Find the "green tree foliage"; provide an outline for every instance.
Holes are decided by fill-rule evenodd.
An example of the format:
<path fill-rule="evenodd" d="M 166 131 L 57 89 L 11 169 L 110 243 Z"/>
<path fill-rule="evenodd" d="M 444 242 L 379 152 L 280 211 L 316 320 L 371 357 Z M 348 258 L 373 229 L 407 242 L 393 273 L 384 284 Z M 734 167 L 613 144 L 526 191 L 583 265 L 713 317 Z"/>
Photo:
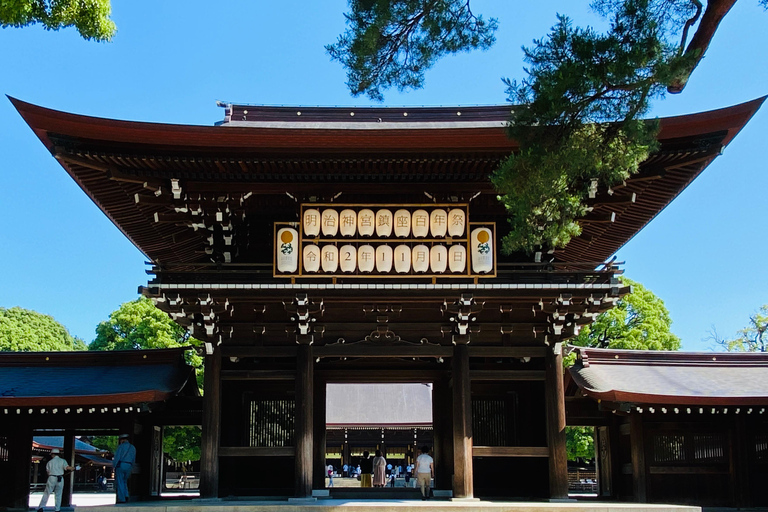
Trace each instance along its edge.
<path fill-rule="evenodd" d="M 520 153 L 510 156 L 491 177 L 509 214 L 512 231 L 503 239 L 503 252 L 535 252 L 564 246 L 582 231 L 578 220 L 590 211 L 586 198 L 626 180 L 656 148 L 657 124 L 639 119 L 648 113 L 652 99 L 663 97 L 665 91 L 681 92 L 705 53 L 719 25 L 737 0 L 632 0 L 592 0 L 592 8 L 607 19 L 610 26 L 605 33 L 573 26 L 567 16 L 559 16 L 549 35 L 524 49 L 527 77 L 520 82 L 505 79 L 509 100 L 519 105 L 511 119 L 509 134 L 520 143 Z M 423 1 L 350 0 L 349 29 L 328 50 L 333 58 L 343 63 L 348 70 L 348 85 L 354 95 L 363 93 L 380 100 L 381 90 L 396 84 L 401 89 L 423 86 L 423 71 L 442 55 L 456 51 L 490 47 L 497 24 L 496 19 L 481 23 L 482 17 L 471 13 L 468 1 Z M 441 14 L 449 14 L 450 23 L 426 21 Z M 456 40 L 473 43 L 456 46 Z M 767 8 L 768 0 L 759 0 Z"/>
<path fill-rule="evenodd" d="M 623 284 L 632 286 L 632 292 L 619 300 L 614 308 L 597 316 L 595 322 L 582 328 L 578 336 L 569 341 L 572 345 L 589 347 L 618 349 L 643 350 L 679 350 L 681 343 L 679 338 L 671 332 L 671 317 L 662 300 L 641 284 L 622 277 Z"/>
<path fill-rule="evenodd" d="M 85 344 L 81 339 L 72 337 L 66 328 L 51 316 L 18 307 L 8 309 L 0 307 L 0 351 L 17 351 L 21 352 L 44 351 L 62 351 L 85 350 Z"/>
<path fill-rule="evenodd" d="M 594 434 L 594 427 L 584 426 L 567 426 L 565 430 L 566 432 L 566 444 L 567 458 L 572 461 L 583 460 L 593 460 L 595 457 Z"/>
<path fill-rule="evenodd" d="M 335 44 L 327 45 L 326 49 L 332 59 L 340 61 L 347 70 L 347 84 L 354 97 L 365 93 L 369 98 L 379 101 L 383 100 L 382 89 L 394 87 L 400 90 L 419 88 L 424 85 L 424 74 L 437 60 L 445 55 L 476 49 L 486 49 L 493 45 L 497 23 L 496 19 L 485 20 L 471 11 L 468 0 L 350 0 L 350 13 L 346 14 L 347 30 L 340 36 Z"/>
<path fill-rule="evenodd" d="M 201 428 L 194 426 L 170 426 L 164 428 L 163 447 L 164 453 L 173 460 L 181 464 L 184 471 L 187 471 L 186 463 L 200 460 L 201 454 Z"/>
<path fill-rule="evenodd" d="M 106 450 L 113 454 L 117 448 L 119 441 L 117 434 L 110 436 L 94 436 L 88 441 L 95 447 L 104 450 Z"/>
<path fill-rule="evenodd" d="M 156 308 L 148 298 L 142 297 L 136 300 L 122 304 L 119 308 L 111 313 L 108 320 L 101 322 L 96 329 L 96 337 L 89 346 L 89 350 L 125 350 L 171 348 L 189 346 L 199 346 L 203 343 L 190 336 L 186 329 L 171 320 L 167 314 Z M 187 355 L 187 361 L 196 368 L 199 388 L 202 386 L 202 358 L 190 350 Z"/>
<path fill-rule="evenodd" d="M 737 336 L 731 339 L 726 339 L 720 338 L 715 331 L 712 336 L 714 341 L 729 351 L 740 352 L 768 352 L 768 304 L 764 304 L 757 312 L 750 316 L 748 325 L 744 328 L 738 331 Z"/>
<path fill-rule="evenodd" d="M 57 30 L 68 27 L 75 27 L 85 40 L 110 41 L 116 32 L 116 26 L 110 18 L 111 10 L 110 0 L 2 0 L 0 4 L 0 24 L 3 28 L 10 27 L 23 27 L 39 23 L 43 25 L 47 30 Z"/>

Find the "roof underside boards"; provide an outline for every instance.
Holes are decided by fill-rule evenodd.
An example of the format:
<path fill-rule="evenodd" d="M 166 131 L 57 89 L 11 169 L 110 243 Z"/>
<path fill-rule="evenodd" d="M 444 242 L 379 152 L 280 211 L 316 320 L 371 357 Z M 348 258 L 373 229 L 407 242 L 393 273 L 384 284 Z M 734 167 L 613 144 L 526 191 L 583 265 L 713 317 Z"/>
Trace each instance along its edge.
<path fill-rule="evenodd" d="M 383 428 L 393 425 L 403 426 L 432 425 L 432 388 L 430 384 L 402 384 L 398 383 L 386 384 L 360 383 L 362 384 L 328 384 L 326 388 L 326 422 L 327 426 L 379 427 Z"/>
<path fill-rule="evenodd" d="M 263 223 L 295 219 L 297 205 L 285 192 L 302 201 L 327 201 L 343 190 L 345 199 L 372 203 L 424 200 L 425 191 L 442 202 L 469 200 L 477 191 L 483 194 L 472 202 L 472 212 L 505 225 L 503 208 L 498 204 L 487 176 L 518 146 L 504 134 L 503 121 L 511 107 L 460 107 L 357 109 L 328 108 L 228 106 L 226 126 L 187 126 L 119 121 L 58 112 L 11 99 L 21 115 L 78 184 L 133 243 L 155 263 L 190 263 L 211 261 L 205 247 L 209 229 L 199 229 L 200 217 L 191 218 L 191 209 L 225 205 L 246 221 L 235 225 L 235 233 L 248 225 L 249 215 Z M 675 198 L 722 150 L 763 103 L 759 100 L 711 112 L 661 119 L 661 150 L 642 165 L 640 173 L 612 191 L 600 190 L 591 204 L 593 211 L 583 225 L 583 234 L 553 256 L 560 262 L 605 261 Z M 257 231 L 237 238 L 239 242 L 262 233 Z M 172 178 L 178 191 L 174 198 Z M 604 221 L 615 213 L 614 222 Z"/>
<path fill-rule="evenodd" d="M 0 353 L 0 407 L 95 405 L 122 405 L 158 402 L 190 389 L 195 393 L 194 370 L 185 364 L 183 355 L 184 349 L 98 352 L 74 352 Z"/>
<path fill-rule="evenodd" d="M 639 351 L 592 349 L 579 348 L 577 362 L 569 371 L 574 381 L 586 396 L 603 401 L 646 405 L 743 406 L 768 404 L 768 354 L 730 353 L 693 353 L 658 351 Z"/>

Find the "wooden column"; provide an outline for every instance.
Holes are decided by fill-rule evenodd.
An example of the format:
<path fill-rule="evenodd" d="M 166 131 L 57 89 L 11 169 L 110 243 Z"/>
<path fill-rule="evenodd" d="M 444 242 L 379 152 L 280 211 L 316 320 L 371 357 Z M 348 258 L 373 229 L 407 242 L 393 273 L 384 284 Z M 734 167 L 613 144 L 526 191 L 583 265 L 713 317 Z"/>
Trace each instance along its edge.
<path fill-rule="evenodd" d="M 301 343 L 298 348 L 295 387 L 296 391 L 295 410 L 295 496 L 301 498 L 311 498 L 312 487 L 313 443 L 313 418 L 314 414 L 313 393 L 313 371 L 312 348 L 308 343 Z"/>
<path fill-rule="evenodd" d="M 212 355 L 207 355 L 205 359 L 204 390 L 201 449 L 201 469 L 200 498 L 217 498 L 219 491 L 219 454 L 221 423 L 221 350 L 216 350 Z"/>
<path fill-rule="evenodd" d="M 565 417 L 564 387 L 563 378 L 563 362 L 561 345 L 558 343 L 547 350 L 545 360 L 545 399 L 549 464 L 549 483 L 551 499 L 568 499 L 567 460 L 565 426 L 566 422 Z"/>
<path fill-rule="evenodd" d="M 28 510 L 29 502 L 29 479 L 32 454 L 32 444 L 33 438 L 31 426 L 28 421 L 17 415 L 11 420 L 14 424 L 7 432 L 7 436 L 9 461 L 8 459 L 9 472 L 7 479 L 0 486 L 0 508 Z M 33 504 L 36 509 L 39 502 Z"/>
<path fill-rule="evenodd" d="M 472 433 L 471 398 L 471 389 L 469 373 L 469 357 L 467 344 L 457 344 L 454 348 L 454 354 L 452 360 L 453 433 L 453 458 L 454 464 L 453 487 L 453 498 L 473 498 L 473 478 L 472 455 L 473 446 Z"/>
<path fill-rule="evenodd" d="M 71 466 L 75 466 L 75 436 L 73 431 L 69 430 L 65 430 L 63 438 L 63 447 L 61 455 L 68 463 Z M 74 473 L 65 473 L 61 504 L 64 507 L 70 507 L 72 502 L 72 495 L 74 487 Z"/>
<path fill-rule="evenodd" d="M 325 489 L 325 478 L 327 474 L 326 455 L 327 442 L 326 437 L 326 389 L 325 382 L 316 377 L 314 384 L 313 409 L 314 429 L 313 442 L 314 454 L 313 459 L 314 461 L 312 489 Z M 342 466 L 343 464 L 343 452 L 342 454 Z"/>
<path fill-rule="evenodd" d="M 646 467 L 644 443 L 644 427 L 641 414 L 634 413 L 630 415 L 630 448 L 632 461 L 633 481 L 633 493 L 635 502 L 644 503 L 648 501 L 647 492 L 647 486 Z"/>
<path fill-rule="evenodd" d="M 740 508 L 746 508 L 751 507 L 751 496 L 750 467 L 749 432 L 746 423 L 746 416 L 737 414 L 734 418 L 733 429 L 730 434 L 732 450 L 731 488 L 733 493 L 733 499 L 731 505 Z"/>
<path fill-rule="evenodd" d="M 452 420 L 452 402 L 451 389 L 447 379 L 440 379 L 433 382 L 432 403 L 434 453 L 436 478 L 435 483 L 435 489 L 451 489 L 453 474 L 453 443 Z"/>

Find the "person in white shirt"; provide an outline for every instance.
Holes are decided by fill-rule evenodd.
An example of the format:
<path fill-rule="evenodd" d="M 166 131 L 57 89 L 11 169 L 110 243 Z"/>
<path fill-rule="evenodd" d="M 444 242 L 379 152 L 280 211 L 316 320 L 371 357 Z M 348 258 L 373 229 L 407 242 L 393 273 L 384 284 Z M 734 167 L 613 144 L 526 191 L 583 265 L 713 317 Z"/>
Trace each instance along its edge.
<path fill-rule="evenodd" d="M 75 468 L 68 465 L 67 461 L 59 456 L 60 452 L 59 448 L 53 448 L 51 452 L 52 456 L 51 460 L 47 463 L 46 468 L 48 475 L 44 492 L 40 503 L 37 512 L 42 512 L 45 505 L 47 504 L 50 494 L 54 493 L 55 499 L 55 511 L 60 512 L 61 506 L 62 494 L 64 483 L 64 476 L 65 472 L 74 470 Z"/>
<path fill-rule="evenodd" d="M 422 500 L 428 499 L 431 486 L 431 481 L 434 477 L 434 459 L 428 454 L 430 447 L 425 445 L 420 448 L 421 454 L 417 457 L 415 467 L 417 482 L 421 489 L 422 496 Z"/>

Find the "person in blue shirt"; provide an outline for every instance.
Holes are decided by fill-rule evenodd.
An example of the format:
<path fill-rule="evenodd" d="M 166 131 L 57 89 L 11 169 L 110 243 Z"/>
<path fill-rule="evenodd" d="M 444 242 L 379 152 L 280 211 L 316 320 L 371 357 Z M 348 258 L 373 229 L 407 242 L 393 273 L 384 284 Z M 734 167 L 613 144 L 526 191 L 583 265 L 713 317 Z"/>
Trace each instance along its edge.
<path fill-rule="evenodd" d="M 135 465 L 136 451 L 135 447 L 130 443 L 128 434 L 121 434 L 119 437 L 119 445 L 114 453 L 113 462 L 113 466 L 115 470 L 115 477 L 117 498 L 116 503 L 126 503 L 129 499 L 129 494 L 127 482 L 130 477 L 133 466 Z"/>

